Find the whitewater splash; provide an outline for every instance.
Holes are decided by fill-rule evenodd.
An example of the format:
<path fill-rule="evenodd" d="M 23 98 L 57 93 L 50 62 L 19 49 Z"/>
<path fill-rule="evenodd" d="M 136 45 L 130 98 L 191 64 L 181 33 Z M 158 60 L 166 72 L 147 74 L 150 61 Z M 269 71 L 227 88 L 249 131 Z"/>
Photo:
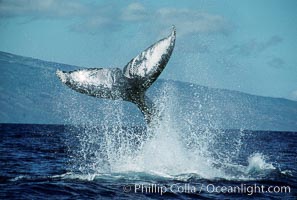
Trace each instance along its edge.
<path fill-rule="evenodd" d="M 75 131 L 80 133 L 76 136 L 80 143 L 70 147 L 71 154 L 73 155 L 71 165 L 72 176 L 78 176 L 90 180 L 107 173 L 120 174 L 143 173 L 161 177 L 174 178 L 185 180 L 194 176 L 199 178 L 212 179 L 245 180 L 258 179 L 266 175 L 276 168 L 266 160 L 270 160 L 260 153 L 255 153 L 238 164 L 238 157 L 244 145 L 241 141 L 246 136 L 243 130 L 236 131 L 232 134 L 228 134 L 224 131 L 217 128 L 216 124 L 212 123 L 207 126 L 201 126 L 191 123 L 191 116 L 195 116 L 193 113 L 199 112 L 199 101 L 193 108 L 192 113 L 186 113 L 183 122 L 176 116 L 183 113 L 183 106 L 179 105 L 178 91 L 169 83 L 164 83 L 156 96 L 155 101 L 161 116 L 160 122 L 146 128 L 142 127 L 128 126 L 122 121 L 125 116 L 122 101 L 104 101 L 98 112 L 98 116 L 90 116 L 84 110 L 83 104 L 75 101 L 75 97 L 72 99 L 73 105 L 69 104 L 69 122 L 72 124 L 77 124 Z M 102 121 L 99 115 L 103 115 L 104 119 Z"/>

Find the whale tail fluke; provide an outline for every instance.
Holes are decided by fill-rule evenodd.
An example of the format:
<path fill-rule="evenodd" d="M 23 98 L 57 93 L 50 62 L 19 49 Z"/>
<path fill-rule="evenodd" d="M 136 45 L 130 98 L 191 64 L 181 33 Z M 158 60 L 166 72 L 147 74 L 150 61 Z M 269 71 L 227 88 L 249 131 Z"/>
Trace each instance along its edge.
<path fill-rule="evenodd" d="M 95 68 L 81 69 L 67 72 L 59 70 L 56 71 L 56 74 L 62 82 L 75 91 L 95 97 L 117 100 L 118 99 L 131 102 L 137 105 L 143 114 L 147 123 L 151 122 L 152 118 L 156 113 L 155 107 L 150 99 L 145 94 L 146 91 L 158 77 L 164 69 L 169 60 L 174 48 L 176 33 L 174 26 L 171 34 L 167 37 L 160 40 L 149 47 L 134 58 L 124 67 L 123 71 L 118 68 Z"/>

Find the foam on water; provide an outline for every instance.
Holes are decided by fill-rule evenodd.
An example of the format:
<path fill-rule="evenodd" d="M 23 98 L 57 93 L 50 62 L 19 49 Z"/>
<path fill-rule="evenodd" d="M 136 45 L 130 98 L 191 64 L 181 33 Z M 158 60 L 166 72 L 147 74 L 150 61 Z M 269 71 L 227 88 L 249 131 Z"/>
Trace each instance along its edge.
<path fill-rule="evenodd" d="M 248 158 L 247 174 L 248 173 L 257 172 L 265 170 L 272 170 L 276 169 L 271 163 L 267 163 L 265 157 L 265 156 L 260 153 L 256 153 L 252 155 Z"/>
<path fill-rule="evenodd" d="M 123 105 L 121 101 L 104 101 L 104 105 L 98 113 L 104 115 L 104 120 L 100 120 L 95 116 L 90 116 L 84 110 L 83 105 L 70 109 L 70 119 L 72 123 L 78 124 L 81 132 L 77 135 L 79 143 L 72 149 L 73 155 L 73 174 L 77 173 L 89 180 L 91 180 L 103 174 L 109 173 L 118 174 L 144 173 L 157 176 L 180 179 L 187 179 L 194 175 L 201 178 L 210 179 L 247 180 L 258 178 L 264 171 L 276 169 L 271 163 L 267 162 L 265 156 L 260 153 L 256 153 L 247 158 L 246 164 L 238 163 L 238 157 L 242 147 L 242 139 L 245 135 L 243 130 L 238 131 L 232 135 L 228 135 L 223 131 L 218 131 L 214 122 L 208 127 L 199 127 L 199 125 L 188 123 L 192 118 L 185 118 L 182 122 L 176 115 L 183 112 L 183 107 L 179 104 L 178 93 L 173 86 L 168 83 L 166 83 L 157 95 L 155 102 L 160 112 L 160 118 L 143 132 L 136 132 L 133 127 L 124 128 L 123 120 Z M 195 116 L 188 112 L 186 116 Z M 192 112 L 200 112 L 194 108 Z M 200 107 L 193 105 L 193 108 Z"/>

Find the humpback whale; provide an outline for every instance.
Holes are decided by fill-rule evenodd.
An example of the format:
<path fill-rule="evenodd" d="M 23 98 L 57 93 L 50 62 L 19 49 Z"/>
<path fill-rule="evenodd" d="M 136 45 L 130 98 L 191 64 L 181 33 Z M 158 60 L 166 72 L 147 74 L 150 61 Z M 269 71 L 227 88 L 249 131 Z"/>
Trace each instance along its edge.
<path fill-rule="evenodd" d="M 80 93 L 99 98 L 128 101 L 136 104 L 144 116 L 145 120 L 148 124 L 152 121 L 153 116 L 157 114 L 156 108 L 151 100 L 147 97 L 145 93 L 158 77 L 164 69 L 170 58 L 175 45 L 176 31 L 174 25 L 171 34 L 155 43 L 146 49 L 128 62 L 122 70 L 118 68 L 86 68 L 67 72 L 65 71 L 57 70 L 56 74 L 63 83 L 72 89 Z"/>

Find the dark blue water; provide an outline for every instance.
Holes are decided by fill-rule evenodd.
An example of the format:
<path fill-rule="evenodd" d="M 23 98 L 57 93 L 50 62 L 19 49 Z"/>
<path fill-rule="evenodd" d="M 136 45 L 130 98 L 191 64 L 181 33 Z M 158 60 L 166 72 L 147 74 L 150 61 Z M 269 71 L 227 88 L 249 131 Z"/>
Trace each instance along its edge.
<path fill-rule="evenodd" d="M 200 143 L 187 137 L 175 138 L 168 138 L 162 141 L 162 137 L 147 137 L 145 128 L 137 127 L 132 128 L 97 127 L 86 130 L 86 127 L 78 127 L 51 125 L 32 125 L 0 124 L 0 199 L 105 199 L 109 198 L 126 199 L 227 199 L 235 198 L 242 199 L 296 199 L 297 193 L 297 133 L 291 132 L 277 132 L 230 130 L 221 131 L 217 130 L 208 130 L 209 138 L 216 141 L 206 143 L 199 131 L 195 133 L 205 143 Z M 107 132 L 115 134 L 112 140 L 103 134 Z M 196 150 L 202 151 L 207 149 L 209 153 L 200 153 Z M 217 135 L 224 136 L 219 138 L 214 137 Z M 232 140 L 233 136 L 237 139 Z"/>

